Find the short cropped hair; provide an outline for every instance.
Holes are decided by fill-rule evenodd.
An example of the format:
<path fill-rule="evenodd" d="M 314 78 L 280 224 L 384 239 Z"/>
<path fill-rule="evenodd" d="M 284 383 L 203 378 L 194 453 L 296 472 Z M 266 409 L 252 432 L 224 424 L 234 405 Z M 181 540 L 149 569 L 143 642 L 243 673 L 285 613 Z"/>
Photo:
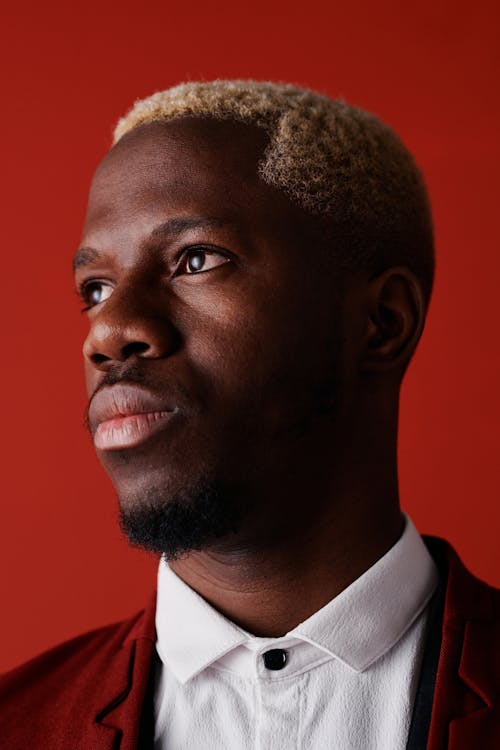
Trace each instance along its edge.
<path fill-rule="evenodd" d="M 360 270 L 375 275 L 392 266 L 404 265 L 410 268 L 420 281 L 427 304 L 431 295 L 435 265 L 432 220 L 428 196 L 422 175 L 412 156 L 392 129 L 370 113 L 310 90 L 271 82 L 214 80 L 210 82 L 193 82 L 181 84 L 138 101 L 118 123 L 114 133 L 114 144 L 136 127 L 147 123 L 185 117 L 210 118 L 252 124 L 264 129 L 268 136 L 268 143 L 257 169 L 261 178 L 284 193 L 307 213 L 317 217 L 321 239 L 331 244 L 343 266 L 354 272 Z"/>

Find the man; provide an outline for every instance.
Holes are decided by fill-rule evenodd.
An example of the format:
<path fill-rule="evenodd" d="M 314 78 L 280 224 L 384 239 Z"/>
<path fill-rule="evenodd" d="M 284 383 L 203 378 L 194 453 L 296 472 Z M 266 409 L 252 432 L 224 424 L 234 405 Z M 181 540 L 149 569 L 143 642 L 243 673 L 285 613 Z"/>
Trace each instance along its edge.
<path fill-rule="evenodd" d="M 144 611 L 127 621 L 91 632 L 49 651 L 4 676 L 2 686 L 1 747 L 58 749 L 211 748 L 467 749 L 500 747 L 497 592 L 469 575 L 447 542 L 421 538 L 399 507 L 396 455 L 399 384 L 422 333 L 432 287 L 434 264 L 431 219 L 425 187 L 413 159 L 392 131 L 371 115 L 309 91 L 272 83 L 217 82 L 181 85 L 138 103 L 117 126 L 114 146 L 99 165 L 92 184 L 81 246 L 74 259 L 76 283 L 91 325 L 83 350 L 89 398 L 88 425 L 99 457 L 118 493 L 122 528 L 132 543 L 161 555 L 157 591 Z"/>

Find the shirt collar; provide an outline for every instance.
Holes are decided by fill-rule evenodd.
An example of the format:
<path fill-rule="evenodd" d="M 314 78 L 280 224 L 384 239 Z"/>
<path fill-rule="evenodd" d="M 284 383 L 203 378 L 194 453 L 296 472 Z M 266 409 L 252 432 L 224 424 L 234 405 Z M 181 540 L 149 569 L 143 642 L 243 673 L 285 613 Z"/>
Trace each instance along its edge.
<path fill-rule="evenodd" d="M 406 523 L 402 536 L 388 552 L 336 597 L 281 639 L 265 639 L 270 645 L 294 638 L 308 642 L 341 661 L 355 671 L 364 671 L 396 644 L 426 606 L 437 585 L 437 569 L 424 543 L 409 517 L 405 516 Z M 158 588 L 156 617 L 157 649 L 163 663 L 167 665 L 181 682 L 185 682 L 238 646 L 264 640 L 255 638 L 223 616 L 179 578 L 162 558 L 158 571 Z"/>
<path fill-rule="evenodd" d="M 436 566 L 423 541 L 409 517 L 405 516 L 405 528 L 398 542 L 370 568 L 326 605 L 294 629 L 290 634 L 314 644 L 337 658 L 356 671 L 364 671 L 396 644 L 426 606 L 437 586 L 438 575 Z"/>
<path fill-rule="evenodd" d="M 157 603 L 156 614 L 157 650 L 162 662 L 170 667 L 178 679 L 183 683 L 200 672 L 219 658 L 247 640 L 248 634 L 226 618 L 208 603 L 176 575 L 162 557 L 158 570 Z"/>

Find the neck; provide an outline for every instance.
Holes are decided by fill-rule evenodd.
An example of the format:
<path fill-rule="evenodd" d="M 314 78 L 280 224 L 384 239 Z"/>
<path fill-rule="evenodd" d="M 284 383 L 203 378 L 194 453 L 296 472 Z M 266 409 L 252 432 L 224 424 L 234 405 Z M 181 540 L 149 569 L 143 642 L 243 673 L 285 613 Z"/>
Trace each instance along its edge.
<path fill-rule="evenodd" d="M 351 494 L 348 505 L 334 501 L 329 504 L 330 511 L 316 517 L 313 523 L 306 523 L 300 514 L 280 528 L 280 533 L 259 545 L 237 540 L 200 552 L 195 552 L 170 564 L 175 573 L 226 617 L 254 635 L 265 637 L 276 637 L 284 635 L 330 601 L 367 570 L 394 545 L 402 533 L 403 521 L 396 497 L 385 496 L 379 499 L 372 495 L 368 500 Z"/>

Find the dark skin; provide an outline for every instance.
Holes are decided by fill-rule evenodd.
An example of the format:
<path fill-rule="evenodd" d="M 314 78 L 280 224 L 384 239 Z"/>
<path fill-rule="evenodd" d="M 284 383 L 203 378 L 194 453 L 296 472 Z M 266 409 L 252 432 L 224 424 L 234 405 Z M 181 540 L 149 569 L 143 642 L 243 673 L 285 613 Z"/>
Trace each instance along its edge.
<path fill-rule="evenodd" d="M 396 450 L 399 387 L 403 371 L 421 335 L 426 307 L 417 278 L 405 267 L 390 268 L 377 276 L 339 274 L 334 247 L 319 247 L 311 242 L 311 217 L 258 176 L 257 166 L 267 142 L 263 131 L 247 125 L 191 119 L 141 126 L 121 140 L 100 164 L 92 184 L 76 274 L 77 285 L 83 285 L 90 330 L 84 349 L 87 388 L 90 398 L 109 375 L 125 382 L 132 365 L 152 392 L 166 394 L 177 411 L 167 427 L 133 449 L 97 451 L 124 507 L 132 508 L 145 497 L 160 496 L 165 503 L 202 475 L 223 483 L 251 508 L 238 530 L 170 562 L 175 572 L 224 615 L 254 634 L 268 637 L 286 634 L 348 586 L 395 543 L 403 530 L 399 507 Z"/>

